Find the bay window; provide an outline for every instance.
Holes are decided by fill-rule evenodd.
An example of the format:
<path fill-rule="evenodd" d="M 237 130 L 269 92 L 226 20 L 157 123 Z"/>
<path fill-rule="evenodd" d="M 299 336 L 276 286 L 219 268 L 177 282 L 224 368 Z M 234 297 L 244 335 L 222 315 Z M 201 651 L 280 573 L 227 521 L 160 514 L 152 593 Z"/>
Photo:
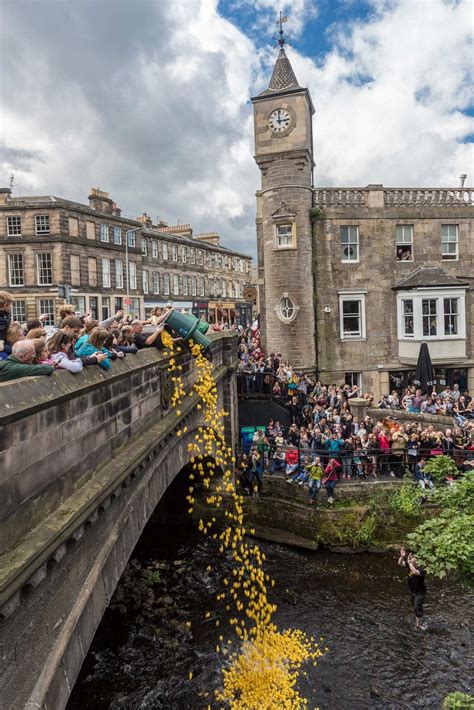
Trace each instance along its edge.
<path fill-rule="evenodd" d="M 398 319 L 398 339 L 403 340 L 411 339 L 416 341 L 431 340 L 465 339 L 465 290 L 461 288 L 446 289 L 435 288 L 431 289 L 421 289 L 399 293 L 397 297 Z"/>

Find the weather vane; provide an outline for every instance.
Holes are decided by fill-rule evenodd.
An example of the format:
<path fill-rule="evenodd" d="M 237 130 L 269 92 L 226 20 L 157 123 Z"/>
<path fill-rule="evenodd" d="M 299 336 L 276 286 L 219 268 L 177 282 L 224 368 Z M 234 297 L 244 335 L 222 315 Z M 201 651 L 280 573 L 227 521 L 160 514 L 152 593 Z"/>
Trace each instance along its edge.
<path fill-rule="evenodd" d="M 274 37 L 274 38 L 278 43 L 281 48 L 285 45 L 286 39 L 284 36 L 283 28 L 283 24 L 288 21 L 288 17 L 283 15 L 281 11 L 280 10 L 279 16 L 279 20 L 278 18 L 277 23 L 279 26 L 279 37 Z"/>

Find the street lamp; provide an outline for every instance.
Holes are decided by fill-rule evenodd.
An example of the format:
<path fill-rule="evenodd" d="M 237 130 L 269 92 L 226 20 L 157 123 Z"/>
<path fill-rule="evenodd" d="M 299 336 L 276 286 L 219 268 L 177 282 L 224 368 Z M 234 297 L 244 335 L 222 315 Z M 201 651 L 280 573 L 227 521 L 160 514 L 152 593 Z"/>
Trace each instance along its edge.
<path fill-rule="evenodd" d="M 126 311 L 125 315 L 128 317 L 129 313 L 130 297 L 129 274 L 129 258 L 128 251 L 129 239 L 129 235 L 141 230 L 141 227 L 137 227 L 126 232 L 126 248 L 125 252 L 126 266 L 126 307 L 125 311 Z"/>

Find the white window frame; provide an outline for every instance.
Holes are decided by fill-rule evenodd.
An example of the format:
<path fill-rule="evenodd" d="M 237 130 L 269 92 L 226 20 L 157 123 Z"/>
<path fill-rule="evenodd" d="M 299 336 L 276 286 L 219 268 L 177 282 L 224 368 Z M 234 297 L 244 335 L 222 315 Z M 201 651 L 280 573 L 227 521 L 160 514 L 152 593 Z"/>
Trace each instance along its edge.
<path fill-rule="evenodd" d="M 188 296 L 189 294 L 188 282 L 188 278 L 185 274 L 183 277 L 183 295 Z"/>
<path fill-rule="evenodd" d="M 109 225 L 106 223 L 100 223 L 100 242 L 105 243 L 109 243 Z"/>
<path fill-rule="evenodd" d="M 203 254 L 202 250 L 197 250 L 197 264 L 199 265 L 203 265 L 204 261 L 203 260 Z"/>
<path fill-rule="evenodd" d="M 48 315 L 48 321 L 45 323 L 48 325 L 54 325 L 55 319 L 55 298 L 37 298 L 37 310 L 40 315 L 44 313 Z"/>
<path fill-rule="evenodd" d="M 23 324 L 27 319 L 27 309 L 26 300 L 22 299 L 15 299 L 12 304 L 12 308 L 11 312 L 12 320 L 16 320 Z"/>
<path fill-rule="evenodd" d="M 42 252 L 36 254 L 37 285 L 53 285 L 53 260 L 51 252 Z M 45 268 L 50 271 L 50 275 L 49 280 L 44 280 L 44 275 L 41 279 L 41 270 Z M 39 263 L 42 261 L 42 257 L 48 257 L 49 263 L 49 267 Z"/>
<path fill-rule="evenodd" d="M 187 263 L 187 250 L 186 246 L 182 246 L 181 251 L 181 255 L 182 263 Z"/>
<path fill-rule="evenodd" d="M 276 314 L 280 321 L 286 324 L 290 323 L 298 316 L 299 307 L 293 297 L 288 292 L 284 292 L 278 301 L 275 307 Z"/>
<path fill-rule="evenodd" d="M 123 276 L 123 263 L 120 259 L 116 259 L 115 262 L 115 278 L 116 288 L 119 289 L 123 289 L 124 285 Z"/>
<path fill-rule="evenodd" d="M 398 292 L 397 297 L 398 340 L 408 340 L 434 342 L 442 340 L 466 340 L 465 290 L 457 287 L 451 288 L 447 287 L 443 289 L 420 288 L 407 291 Z M 423 325 L 422 302 L 426 300 L 437 300 L 436 315 L 436 335 L 423 335 Z M 444 299 L 458 299 L 457 328 L 458 332 L 454 334 L 445 334 L 445 322 Z M 403 316 L 403 300 L 413 300 L 414 322 L 414 335 L 405 335 Z"/>
<path fill-rule="evenodd" d="M 163 276 L 163 294 L 166 295 L 170 295 L 170 277 L 168 273 L 164 273 Z"/>
<path fill-rule="evenodd" d="M 204 277 L 200 277 L 199 286 L 199 295 L 200 297 L 204 297 L 205 295 L 205 279 Z"/>
<path fill-rule="evenodd" d="M 178 295 L 180 294 L 179 283 L 179 276 L 178 274 L 174 274 L 173 277 L 173 293 L 174 295 Z"/>
<path fill-rule="evenodd" d="M 133 230 L 127 230 L 127 236 L 128 248 L 134 248 L 136 245 L 136 232 Z"/>
<path fill-rule="evenodd" d="M 158 244 L 157 240 L 153 239 L 151 240 L 151 244 L 152 258 L 158 258 Z"/>
<path fill-rule="evenodd" d="M 102 284 L 103 288 L 111 288 L 111 264 L 110 259 L 106 258 L 102 258 Z"/>
<path fill-rule="evenodd" d="M 360 259 L 360 244 L 359 225 L 341 225 L 339 239 L 340 249 L 341 263 L 346 263 L 350 264 L 359 263 Z M 356 258 L 344 258 L 343 249 L 349 247 L 354 247 L 354 244 L 356 249 Z M 343 234 L 343 230 L 349 230 L 348 235 L 349 241 L 345 242 L 342 241 Z M 356 230 L 355 233 L 355 241 L 351 241 L 352 234 L 352 230 Z"/>
<path fill-rule="evenodd" d="M 35 235 L 50 235 L 50 221 L 49 214 L 44 215 L 35 215 Z"/>
<path fill-rule="evenodd" d="M 178 260 L 178 249 L 177 245 L 173 244 L 172 247 L 172 260 L 173 262 L 177 262 Z"/>
<path fill-rule="evenodd" d="M 167 242 L 163 242 L 162 248 L 162 252 L 163 260 L 168 261 L 169 259 L 169 246 Z"/>
<path fill-rule="evenodd" d="M 149 292 L 149 274 L 147 270 L 143 270 L 142 273 L 142 285 L 144 294 L 148 294 Z"/>
<path fill-rule="evenodd" d="M 290 249 L 294 248 L 295 240 L 295 222 L 286 222 L 273 225 L 274 226 L 275 248 L 279 250 Z M 237 270 L 243 273 L 243 263 L 241 259 L 237 257 Z"/>
<path fill-rule="evenodd" d="M 396 226 L 396 233 L 395 237 L 396 251 L 396 257 L 398 262 L 414 262 L 413 225 L 400 224 Z M 398 258 L 398 249 L 401 248 L 406 247 L 410 245 L 410 259 Z"/>
<path fill-rule="evenodd" d="M 24 254 L 21 252 L 17 252 L 13 253 L 8 253 L 8 273 L 9 287 L 15 288 L 16 287 L 20 287 L 25 285 L 25 275 Z M 17 263 L 12 263 L 15 262 L 21 261 L 21 265 Z M 18 283 L 13 283 L 13 281 L 22 281 Z M 21 270 L 21 276 L 18 274 Z"/>
<path fill-rule="evenodd" d="M 447 261 L 459 261 L 459 224 L 441 224 L 441 256 L 442 260 Z M 450 253 L 444 250 L 444 245 L 455 244 L 455 253 Z M 450 229 L 454 228 L 455 234 L 453 235 L 443 235 L 443 229 L 446 228 Z"/>
<path fill-rule="evenodd" d="M 415 317 L 414 310 L 414 302 L 413 298 L 405 298 L 401 300 L 401 307 L 402 311 L 401 316 L 401 326 L 404 339 L 414 339 L 414 321 Z M 406 319 L 411 317 L 412 323 L 412 332 L 407 334 L 406 323 Z M 411 313 L 405 313 L 405 303 L 411 303 Z"/>
<path fill-rule="evenodd" d="M 160 292 L 160 276 L 159 272 L 155 271 L 153 272 L 152 273 L 152 289 L 154 294 L 159 294 Z"/>
<path fill-rule="evenodd" d="M 350 386 L 356 385 L 359 389 L 359 395 L 362 394 L 362 372 L 352 371 L 354 372 L 344 372 L 344 380 L 345 384 L 350 384 Z M 349 379 L 350 383 L 346 381 Z"/>
<path fill-rule="evenodd" d="M 142 256 L 147 257 L 148 255 L 148 240 L 144 238 L 142 238 L 141 243 L 141 250 Z"/>
<path fill-rule="evenodd" d="M 122 245 L 122 230 L 120 226 L 114 226 L 113 229 L 113 243 L 116 245 Z"/>
<path fill-rule="evenodd" d="M 340 333 L 340 339 L 345 341 L 348 340 L 352 341 L 357 340 L 366 340 L 366 296 L 365 292 L 355 291 L 353 292 L 349 292 L 339 293 L 339 311 Z M 344 332 L 344 315 L 343 311 L 345 302 L 355 302 L 357 300 L 360 304 L 359 310 L 360 324 L 359 332 L 350 334 Z"/>
<path fill-rule="evenodd" d="M 194 265 L 196 262 L 196 257 L 195 250 L 194 248 L 190 248 L 189 251 L 189 262 Z"/>
<path fill-rule="evenodd" d="M 7 217 L 7 236 L 22 236 L 22 232 L 21 215 L 11 215 Z"/>
<path fill-rule="evenodd" d="M 137 263 L 133 261 L 129 261 L 129 287 L 132 291 L 137 289 Z"/>

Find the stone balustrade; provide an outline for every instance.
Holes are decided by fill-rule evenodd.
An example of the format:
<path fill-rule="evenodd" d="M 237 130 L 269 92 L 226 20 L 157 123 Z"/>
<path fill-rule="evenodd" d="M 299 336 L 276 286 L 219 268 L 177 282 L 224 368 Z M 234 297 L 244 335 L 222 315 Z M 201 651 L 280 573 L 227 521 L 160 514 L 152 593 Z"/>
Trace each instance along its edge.
<path fill-rule="evenodd" d="M 319 208 L 331 207 L 376 206 L 369 203 L 368 193 L 383 193 L 383 207 L 409 206 L 420 206 L 424 207 L 449 206 L 453 205 L 470 207 L 474 207 L 474 189 L 468 188 L 462 189 L 456 188 L 383 188 L 383 185 L 370 185 L 364 188 L 315 188 L 313 192 L 315 204 Z"/>

